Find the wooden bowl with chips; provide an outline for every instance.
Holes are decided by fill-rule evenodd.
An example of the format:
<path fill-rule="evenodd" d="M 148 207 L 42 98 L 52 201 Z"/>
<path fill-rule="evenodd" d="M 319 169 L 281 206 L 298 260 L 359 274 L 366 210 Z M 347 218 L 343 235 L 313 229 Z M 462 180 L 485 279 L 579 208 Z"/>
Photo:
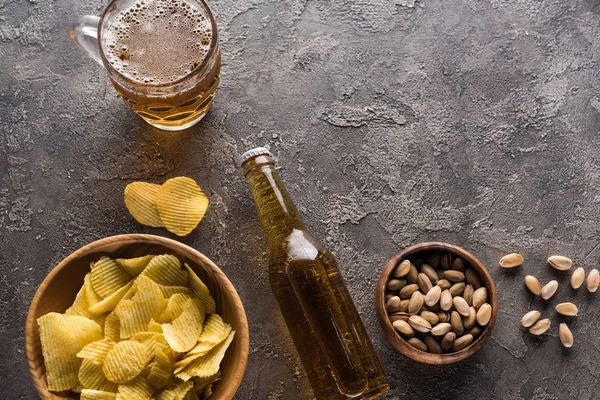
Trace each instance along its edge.
<path fill-rule="evenodd" d="M 153 235 L 139 234 L 128 234 L 105 238 L 86 245 L 65 258 L 52 270 L 39 287 L 32 301 L 27 318 L 25 332 L 25 352 L 31 376 L 36 389 L 43 400 L 70 399 L 79 399 L 79 394 L 70 391 L 52 392 L 47 389 L 46 370 L 43 358 L 37 319 L 50 312 L 63 313 L 73 302 L 84 281 L 84 277 L 90 270 L 90 263 L 104 256 L 115 258 L 132 258 L 152 254 L 171 254 L 188 264 L 207 286 L 216 303 L 216 311 L 226 323 L 230 324 L 236 333 L 231 344 L 226 353 L 221 365 L 222 378 L 214 384 L 212 399 L 232 399 L 242 380 L 246 368 L 249 350 L 249 335 L 247 319 L 244 308 L 237 292 L 227 277 L 214 263 L 201 253 L 188 246 L 173 240 Z"/>

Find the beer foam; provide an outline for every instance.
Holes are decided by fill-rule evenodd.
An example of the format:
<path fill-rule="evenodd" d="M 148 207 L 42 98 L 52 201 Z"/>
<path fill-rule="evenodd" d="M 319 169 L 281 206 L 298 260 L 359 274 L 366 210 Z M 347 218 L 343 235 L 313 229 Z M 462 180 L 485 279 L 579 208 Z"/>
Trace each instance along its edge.
<path fill-rule="evenodd" d="M 129 79 L 145 84 L 167 84 L 185 77 L 201 64 L 209 50 L 212 37 L 212 27 L 205 10 L 200 9 L 184 0 L 138 0 L 118 14 L 102 33 L 102 42 L 103 50 L 108 61 L 115 70 Z"/>

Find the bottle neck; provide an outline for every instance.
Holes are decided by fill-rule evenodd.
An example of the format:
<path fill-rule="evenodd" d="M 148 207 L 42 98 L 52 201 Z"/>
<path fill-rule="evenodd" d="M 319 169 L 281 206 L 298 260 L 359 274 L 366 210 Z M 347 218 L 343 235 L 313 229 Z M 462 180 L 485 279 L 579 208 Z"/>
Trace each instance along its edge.
<path fill-rule="evenodd" d="M 270 156 L 262 155 L 244 162 L 242 167 L 251 189 L 262 225 L 272 248 L 275 247 L 280 247 L 283 242 L 295 229 L 300 230 L 304 230 L 305 226 L 293 202 L 281 180 L 275 168 L 274 162 Z"/>

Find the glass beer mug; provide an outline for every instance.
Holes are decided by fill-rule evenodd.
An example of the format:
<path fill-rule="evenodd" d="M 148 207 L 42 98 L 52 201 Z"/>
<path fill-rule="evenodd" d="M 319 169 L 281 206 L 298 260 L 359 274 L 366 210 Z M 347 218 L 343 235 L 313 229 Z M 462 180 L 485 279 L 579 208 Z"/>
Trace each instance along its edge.
<path fill-rule="evenodd" d="M 110 81 L 130 108 L 151 125 L 163 130 L 176 131 L 188 128 L 200 121 L 208 111 L 219 82 L 221 59 L 216 21 L 204 0 L 112 0 L 101 17 L 85 16 L 74 22 L 71 28 L 71 38 L 94 59 L 106 68 Z"/>

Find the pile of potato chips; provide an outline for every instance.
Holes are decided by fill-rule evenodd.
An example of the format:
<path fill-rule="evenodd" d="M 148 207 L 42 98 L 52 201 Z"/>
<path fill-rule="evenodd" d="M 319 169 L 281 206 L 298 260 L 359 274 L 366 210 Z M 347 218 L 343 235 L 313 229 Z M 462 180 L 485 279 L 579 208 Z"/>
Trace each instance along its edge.
<path fill-rule="evenodd" d="M 203 217 L 207 209 L 209 203 L 208 199 L 193 179 L 186 177 L 177 177 L 168 180 L 161 185 L 144 182 L 134 182 L 126 186 L 124 195 L 125 203 L 131 215 L 141 224 L 153 227 L 165 227 L 171 232 L 181 236 L 187 235 L 196 227 Z"/>
<path fill-rule="evenodd" d="M 38 319 L 48 387 L 52 391 L 74 390 L 81 393 L 81 400 L 177 400 L 206 399 L 212 395 L 212 384 L 220 378 L 219 366 L 235 333 L 215 312 L 215 302 L 206 286 L 187 264 L 183 264 L 173 255 L 150 255 L 131 259 L 111 259 L 105 256 L 93 263 L 73 304 L 64 314 L 49 313 Z"/>

